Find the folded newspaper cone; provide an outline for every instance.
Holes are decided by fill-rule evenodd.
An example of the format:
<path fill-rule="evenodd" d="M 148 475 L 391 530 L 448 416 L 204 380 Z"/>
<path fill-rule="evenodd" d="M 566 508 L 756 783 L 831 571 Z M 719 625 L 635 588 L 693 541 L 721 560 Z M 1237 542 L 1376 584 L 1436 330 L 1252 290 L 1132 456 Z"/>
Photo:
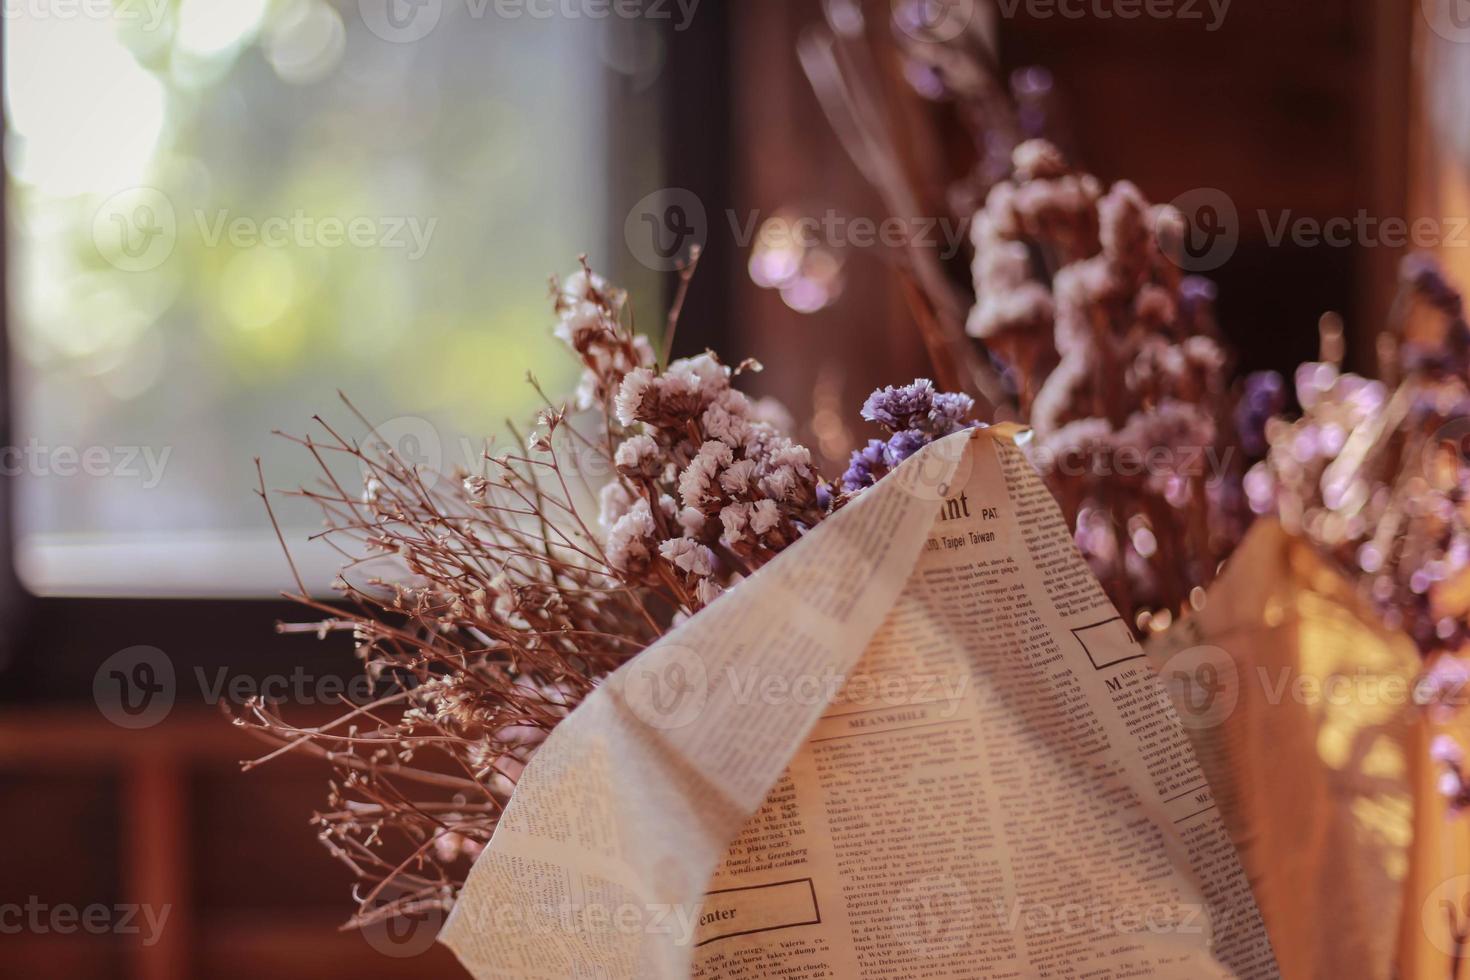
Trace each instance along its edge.
<path fill-rule="evenodd" d="M 1150 645 L 1149 651 L 1177 706 L 1251 881 L 1286 980 L 1338 977 L 1372 980 L 1450 975 L 1445 955 L 1453 944 L 1437 904 L 1421 928 L 1421 905 L 1444 875 L 1443 809 L 1430 779 L 1418 789 L 1418 807 L 1441 812 L 1415 835 L 1415 768 L 1428 768 L 1420 715 L 1411 698 L 1421 659 L 1407 634 L 1386 628 L 1356 595 L 1355 587 L 1307 543 L 1289 534 L 1275 520 L 1261 520 L 1249 532 L 1198 612 Z M 1425 886 L 1413 882 L 1415 865 L 1424 867 Z"/>
<path fill-rule="evenodd" d="M 1053 499 L 1003 427 L 956 435 L 930 446 L 749 579 L 620 670 L 555 729 L 528 766 L 492 840 L 477 862 L 440 937 L 476 978 L 911 978 L 1052 977 L 1264 980 L 1280 976 L 1249 886 L 1171 702 L 1080 555 Z"/>

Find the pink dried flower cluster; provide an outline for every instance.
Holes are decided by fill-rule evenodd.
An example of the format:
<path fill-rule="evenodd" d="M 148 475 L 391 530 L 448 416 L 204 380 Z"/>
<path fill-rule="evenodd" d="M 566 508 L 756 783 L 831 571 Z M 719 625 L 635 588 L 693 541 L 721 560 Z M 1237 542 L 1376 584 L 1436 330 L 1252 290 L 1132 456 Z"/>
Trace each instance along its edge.
<path fill-rule="evenodd" d="M 1458 653 L 1470 637 L 1470 462 L 1465 454 L 1470 428 L 1470 336 L 1457 293 L 1420 257 L 1406 259 L 1394 325 L 1384 337 L 1384 376 L 1399 379 L 1394 385 L 1342 373 L 1334 362 L 1310 363 L 1297 369 L 1296 388 L 1302 414 L 1296 420 L 1274 419 L 1265 428 L 1270 453 L 1246 477 L 1246 489 L 1253 511 L 1277 514 L 1285 527 L 1309 539 L 1347 571 L 1388 626 L 1408 632 L 1425 657 Z M 1453 670 L 1453 665 L 1434 663 L 1425 688 L 1427 700 L 1435 700 L 1434 671 Z"/>
<path fill-rule="evenodd" d="M 553 333 L 580 357 L 585 368 L 576 395 L 577 408 L 584 410 L 601 407 L 614 395 L 622 378 L 636 369 L 651 367 L 657 359 L 648 337 L 622 328 L 627 298 L 623 291 L 608 285 L 603 279 L 584 267 L 559 283 L 553 282 L 554 307 L 558 320 Z"/>
<path fill-rule="evenodd" d="M 807 74 L 842 143 L 893 213 L 902 217 L 950 211 L 969 222 L 974 250 L 967 294 L 940 248 L 911 245 L 899 267 L 917 330 L 939 381 L 975 398 L 980 415 L 1029 423 L 1035 432 L 1035 459 L 1076 531 L 1077 540 L 1111 598 L 1142 633 L 1167 627 L 1179 610 L 1198 601 L 1247 526 L 1227 353 L 1214 326 L 1212 284 L 1182 274 L 1186 225 L 1175 209 L 1152 204 L 1128 181 L 1108 186 L 1072 166 L 1053 143 L 1036 137 L 1066 130 L 1053 104 L 1054 81 L 1044 68 L 1020 69 L 1003 82 L 993 35 L 985 30 L 934 33 L 918 28 L 931 4 L 906 0 L 892 6 L 893 32 L 882 18 L 852 18 L 852 4 L 825 4 L 829 29 L 805 36 L 799 50 Z M 932 103 L 921 111 L 894 89 L 901 85 Z M 1251 420 L 1266 413 L 1251 405 Z"/>
<path fill-rule="evenodd" d="M 359 443 L 318 418 L 321 434 L 292 438 L 321 465 L 320 485 L 292 492 L 320 506 L 327 527 L 319 536 L 343 555 L 338 605 L 314 599 L 298 576 L 295 599 L 327 617 L 318 622 L 282 625 L 284 632 L 348 633 L 378 696 L 321 725 L 299 726 L 266 702 L 251 702 L 236 722 L 279 746 L 247 769 L 290 751 L 318 756 L 334 769 L 327 807 L 314 817 L 322 841 L 360 880 L 353 926 L 449 908 L 475 856 L 488 841 L 522 771 L 547 734 L 610 672 L 785 548 L 822 518 L 833 501 L 805 449 L 785 436 L 778 407 L 752 402 L 730 385 L 735 374 L 710 353 L 659 367 L 651 345 L 631 327 L 625 296 L 584 265 L 553 288 L 557 332 L 584 365 L 576 403 L 589 411 L 575 417 L 548 400 L 523 449 L 485 453 L 476 471 L 443 476 L 418 468 L 377 435 Z M 600 498 L 599 517 L 584 516 Z"/>
<path fill-rule="evenodd" d="M 770 407 L 754 402 L 731 385 L 734 372 L 709 351 L 698 356 L 674 361 L 663 371 L 641 365 L 618 377 L 596 375 L 593 386 L 616 391 L 613 401 L 616 476 L 601 491 L 600 521 L 607 534 L 607 561 L 628 581 L 666 586 L 686 614 L 700 610 L 736 581 L 760 567 L 821 520 L 832 501 L 820 479 L 809 451 L 783 434 Z M 759 369 L 752 361 L 738 370 Z"/>
<path fill-rule="evenodd" d="M 1032 455 L 1077 530 L 1077 540 L 1115 602 L 1142 628 L 1163 626 L 1210 580 L 1241 531 L 1236 452 L 1229 420 L 1228 357 L 1213 322 L 1211 285 L 1183 275 L 1168 254 L 1182 232 L 1182 219 L 1171 207 L 1152 205 L 1126 180 L 1106 189 L 1095 177 L 1073 169 L 1053 144 L 1031 139 L 1013 151 L 1013 178 L 995 184 L 971 226 L 975 299 L 966 330 L 1004 364 L 1020 417 L 1036 430 Z"/>

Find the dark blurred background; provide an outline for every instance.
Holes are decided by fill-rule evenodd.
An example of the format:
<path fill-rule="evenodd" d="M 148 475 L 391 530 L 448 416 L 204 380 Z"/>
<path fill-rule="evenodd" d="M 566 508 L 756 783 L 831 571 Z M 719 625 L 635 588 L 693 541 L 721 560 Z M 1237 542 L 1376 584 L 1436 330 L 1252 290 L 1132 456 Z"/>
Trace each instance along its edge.
<path fill-rule="evenodd" d="M 810 445 L 835 464 L 859 436 L 856 409 L 871 388 L 930 373 L 891 261 L 880 249 L 846 248 L 825 292 L 762 288 L 733 227 L 787 213 L 883 217 L 881 205 L 830 130 L 795 56 L 799 36 L 825 19 L 819 0 L 648 2 L 634 18 L 591 0 L 507 4 L 488 0 L 29 0 L 5 6 L 5 407 L 0 650 L 0 976 L 182 978 L 458 975 L 451 956 L 417 936 L 337 932 L 352 907 L 350 875 L 316 843 L 308 815 L 325 805 L 325 773 L 309 759 L 285 758 L 243 775 L 238 763 L 265 752 L 229 726 L 218 706 L 275 684 L 302 725 L 324 716 L 332 682 L 354 674 L 349 645 L 274 634 L 274 623 L 311 617 L 276 599 L 289 574 L 253 489 L 258 456 L 273 488 L 305 479 L 305 461 L 269 433 L 302 430 L 317 410 L 354 425 L 335 395 L 344 388 L 367 417 L 445 467 L 504 419 L 533 410 L 527 367 L 551 390 L 567 390 L 575 375 L 550 339 L 544 277 L 572 270 L 579 252 L 635 293 L 640 323 L 661 320 L 674 279 L 635 239 L 646 201 L 679 188 L 703 208 L 705 249 L 675 347 L 762 360 L 757 387 L 786 401 Z M 1104 180 L 1131 179 L 1155 202 L 1207 187 L 1224 191 L 1241 215 L 1238 249 L 1216 270 L 1220 320 L 1245 369 L 1290 368 L 1317 355 L 1317 318 L 1334 310 L 1346 319 L 1350 366 L 1369 371 L 1402 250 L 1359 236 L 1345 246 L 1272 243 L 1262 219 L 1400 218 L 1465 216 L 1464 35 L 1436 0 L 1343 0 L 1337 4 L 1236 0 L 1218 17 L 1064 17 L 1022 2 L 995 22 L 1004 71 L 1045 64 L 1072 153 Z M 329 581 L 331 560 L 302 543 L 299 559 L 313 585 Z M 293 546 L 313 530 L 310 515 L 284 507 L 281 521 Z M 1462 272 L 1465 231 L 1438 251 Z M 884 21 L 891 4 L 870 0 L 863 14 Z"/>

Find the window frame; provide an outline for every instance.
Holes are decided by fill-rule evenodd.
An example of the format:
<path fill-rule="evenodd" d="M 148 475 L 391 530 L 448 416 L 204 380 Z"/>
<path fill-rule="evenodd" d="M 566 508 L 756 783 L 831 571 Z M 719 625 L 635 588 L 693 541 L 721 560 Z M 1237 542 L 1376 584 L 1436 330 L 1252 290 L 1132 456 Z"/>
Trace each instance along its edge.
<path fill-rule="evenodd" d="M 195 680 L 214 679 L 220 670 L 258 678 L 302 669 L 315 676 L 353 676 L 359 669 L 349 637 L 337 633 L 322 642 L 310 635 L 282 635 L 273 628 L 277 622 L 309 622 L 321 617 L 285 598 L 118 598 L 34 595 L 22 583 L 15 565 L 16 475 L 2 475 L 0 483 L 0 619 L 0 703 L 71 704 L 93 700 L 93 681 L 101 664 L 115 652 L 140 644 L 160 648 L 172 660 L 180 692 L 195 693 Z M 667 58 L 660 84 L 662 184 L 694 190 L 718 214 L 730 201 L 731 140 L 728 6 L 709 5 L 682 30 L 666 20 L 660 26 Z M 712 240 L 685 308 L 677 345 L 680 353 L 719 346 L 728 333 L 731 288 L 740 265 L 732 242 Z M 9 348 L 10 305 L 0 309 L 0 377 L 7 381 L 0 403 L 0 445 L 15 445 L 14 365 Z M 647 193 L 611 139 L 605 168 L 612 212 Z M 623 255 L 622 222 L 612 221 L 605 244 L 610 255 Z M 8 297 L 9 241 L 0 239 L 0 294 Z M 621 108 L 621 93 L 611 85 L 604 94 L 604 108 L 615 119 Z M 8 194 L 0 194 L 0 226 L 7 221 Z M 673 295 L 673 277 L 665 277 L 663 308 Z M 0 125 L 0 153 L 4 150 L 5 128 Z"/>

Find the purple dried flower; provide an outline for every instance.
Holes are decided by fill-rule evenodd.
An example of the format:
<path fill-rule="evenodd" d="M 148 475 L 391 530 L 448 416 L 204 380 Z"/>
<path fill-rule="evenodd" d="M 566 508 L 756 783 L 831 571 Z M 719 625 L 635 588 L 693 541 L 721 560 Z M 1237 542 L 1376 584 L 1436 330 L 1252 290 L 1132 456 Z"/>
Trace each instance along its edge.
<path fill-rule="evenodd" d="M 1182 278 L 1179 284 L 1179 300 L 1189 313 L 1199 309 L 1208 309 L 1213 307 L 1218 297 L 1218 288 L 1214 281 L 1204 277 L 1192 275 Z"/>
<path fill-rule="evenodd" d="M 873 392 L 864 403 L 861 412 L 863 419 L 882 425 L 891 431 L 898 431 L 918 427 L 918 420 L 927 421 L 934 404 L 935 389 L 932 382 L 926 379 L 916 379 L 913 383 L 900 387 L 889 386 Z"/>
<path fill-rule="evenodd" d="M 1270 419 L 1280 414 L 1285 407 L 1287 394 L 1284 380 L 1281 375 L 1273 371 L 1263 371 L 1250 374 L 1244 381 L 1242 397 L 1236 407 L 1235 422 L 1243 450 L 1251 457 L 1262 457 L 1269 447 L 1266 437 L 1266 426 Z"/>
<path fill-rule="evenodd" d="M 904 430 L 893 435 L 883 447 L 883 461 L 890 469 L 895 468 L 930 442 L 926 434 L 917 430 Z"/>
<path fill-rule="evenodd" d="M 841 483 L 843 492 L 853 493 L 872 485 L 893 469 L 935 440 L 980 424 L 968 418 L 974 407 L 973 399 L 966 394 L 938 392 L 931 381 L 917 378 L 912 384 L 900 387 L 887 387 L 874 391 L 861 408 L 863 417 L 888 429 L 891 437 L 886 441 L 871 439 L 865 447 L 853 453 Z"/>
<path fill-rule="evenodd" d="M 1461 377 L 1470 369 L 1470 326 L 1466 322 L 1461 294 L 1447 279 L 1437 261 L 1430 255 L 1417 254 L 1406 256 L 1400 264 L 1400 279 L 1403 295 L 1426 305 L 1442 318 L 1439 334 L 1425 331 L 1421 325 L 1418 329 L 1402 331 L 1400 354 L 1401 368 L 1411 372 L 1443 373 Z"/>
<path fill-rule="evenodd" d="M 853 453 L 847 470 L 842 477 L 842 486 L 845 491 L 851 493 L 873 485 L 882 474 L 884 466 L 884 455 L 885 443 L 875 439 L 870 441 L 866 447 Z M 880 471 L 875 475 L 874 470 Z"/>
<path fill-rule="evenodd" d="M 974 406 L 973 399 L 966 394 L 937 392 L 931 380 L 917 379 L 910 384 L 900 387 L 886 387 L 873 392 L 865 402 L 862 411 L 863 419 L 881 424 L 892 433 L 912 430 L 934 437 L 942 437 L 974 425 L 968 418 Z"/>
<path fill-rule="evenodd" d="M 1417 295 L 1452 317 L 1459 317 L 1462 312 L 1462 301 L 1460 292 L 1446 279 L 1438 262 L 1430 256 L 1423 254 L 1409 254 L 1401 260 L 1399 272 L 1400 281 L 1412 287 Z"/>
<path fill-rule="evenodd" d="M 930 422 L 929 432 L 937 436 L 944 436 L 978 424 L 968 417 L 974 408 L 974 400 L 968 395 L 961 393 L 938 392 L 934 396 L 929 418 Z"/>
<path fill-rule="evenodd" d="M 1431 742 L 1429 755 L 1433 761 L 1459 768 L 1464 762 L 1464 753 L 1458 742 L 1450 735 L 1441 734 L 1436 736 Z"/>

